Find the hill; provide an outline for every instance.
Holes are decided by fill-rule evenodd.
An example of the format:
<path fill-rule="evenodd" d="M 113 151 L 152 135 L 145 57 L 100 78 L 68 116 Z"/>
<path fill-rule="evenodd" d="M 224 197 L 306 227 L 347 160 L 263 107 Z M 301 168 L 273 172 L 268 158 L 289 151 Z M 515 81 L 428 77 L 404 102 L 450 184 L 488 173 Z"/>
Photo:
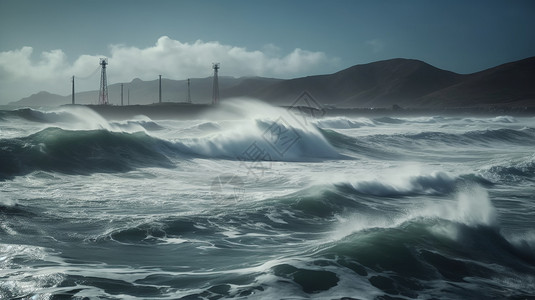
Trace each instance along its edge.
<path fill-rule="evenodd" d="M 397 58 L 354 66 L 332 74 L 312 76 L 285 80 L 281 79 L 257 77 L 246 77 L 236 78 L 223 76 L 219 78 L 219 87 L 221 99 L 244 97 L 256 98 L 277 105 L 291 105 L 303 91 L 308 91 L 321 105 L 345 108 L 370 108 L 391 107 L 395 105 L 417 108 L 480 107 L 502 106 L 511 107 L 535 107 L 535 56 L 502 65 L 472 74 L 459 74 L 437 68 L 419 60 Z M 131 104 L 149 104 L 158 102 L 158 80 L 148 81 L 136 79 L 124 85 L 124 104 L 128 104 L 128 94 Z M 162 79 L 162 101 L 167 102 L 185 102 L 187 98 L 187 80 Z M 58 96 L 43 91 L 11 104 L 29 106 L 50 106 L 71 103 L 71 96 Z M 193 103 L 204 104 L 211 103 L 212 93 L 212 77 L 191 79 L 191 95 Z M 76 104 L 96 104 L 98 97 L 98 91 L 76 93 Z M 111 84 L 109 88 L 110 104 L 120 105 L 120 84 Z"/>
<path fill-rule="evenodd" d="M 400 59 L 393 59 L 361 65 L 357 65 L 330 75 L 313 76 L 282 81 L 248 95 L 252 97 L 279 104 L 288 104 L 303 91 L 307 90 L 322 103 L 339 107 L 389 107 L 395 104 L 406 106 L 411 106 L 413 100 L 435 91 L 459 83 L 463 76 L 447 71 L 441 70 L 418 60 Z"/>
<path fill-rule="evenodd" d="M 57 106 L 68 103 L 67 101 L 70 101 L 70 97 L 63 96 L 55 94 L 50 93 L 45 91 L 40 92 L 32 95 L 15 102 L 9 104 L 11 105 L 24 106 Z"/>
<path fill-rule="evenodd" d="M 417 103 L 422 106 L 433 107 L 476 107 L 499 106 L 508 106 L 510 107 L 521 106 L 535 107 L 535 57 L 531 57 L 523 60 L 505 64 L 479 72 L 463 76 L 463 80 L 446 88 L 438 90 L 421 97 Z"/>

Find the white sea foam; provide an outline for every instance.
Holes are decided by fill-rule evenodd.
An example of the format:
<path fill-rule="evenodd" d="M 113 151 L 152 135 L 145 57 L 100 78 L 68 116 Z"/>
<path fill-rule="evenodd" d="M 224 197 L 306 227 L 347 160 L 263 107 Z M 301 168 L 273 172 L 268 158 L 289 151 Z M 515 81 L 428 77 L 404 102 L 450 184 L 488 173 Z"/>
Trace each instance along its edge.
<path fill-rule="evenodd" d="M 334 236 L 336 240 L 356 232 L 372 228 L 392 228 L 397 227 L 408 221 L 419 219 L 431 219 L 444 220 L 473 227 L 482 226 L 497 226 L 497 213 L 489 198 L 488 193 L 484 188 L 476 185 L 465 187 L 455 194 L 453 199 L 437 202 L 426 202 L 411 206 L 404 210 L 404 213 L 396 214 L 374 215 L 357 214 L 346 217 L 339 217 L 340 225 L 336 228 Z M 438 226 L 430 226 L 429 229 L 435 233 L 444 233 L 455 239 L 457 233 L 453 227 L 445 225 L 448 227 Z"/>
<path fill-rule="evenodd" d="M 112 122 L 107 120 L 92 109 L 82 106 L 69 106 L 58 108 L 53 110 L 43 111 L 31 109 L 25 109 L 26 118 L 37 120 L 41 122 L 53 124 L 53 126 L 68 130 L 93 130 L 104 129 L 109 131 L 124 132 L 129 132 L 146 131 L 147 128 L 150 129 L 158 128 L 159 126 L 146 116 L 142 115 L 135 116 L 131 120 L 123 121 L 116 121 Z"/>
<path fill-rule="evenodd" d="M 340 129 L 347 129 L 365 127 L 374 127 L 375 125 L 373 121 L 367 118 L 360 118 L 352 119 L 344 117 L 331 117 L 329 118 L 324 118 L 316 120 L 313 123 L 321 128 Z"/>
<path fill-rule="evenodd" d="M 421 194 L 445 194 L 454 191 L 455 187 L 455 179 L 446 173 L 444 172 L 437 171 L 429 174 L 413 175 L 402 174 L 399 178 L 395 178 L 391 177 L 386 180 L 382 179 L 377 179 L 365 181 L 359 181 L 352 184 L 356 191 L 364 194 L 378 196 L 399 196 Z"/>
<path fill-rule="evenodd" d="M 181 151 L 206 157 L 235 159 L 245 161 L 303 161 L 342 158 L 337 151 L 324 137 L 311 122 L 302 116 L 298 116 L 287 110 L 270 106 L 266 104 L 250 100 L 234 100 L 225 102 L 220 109 L 227 118 L 235 118 L 231 121 L 220 122 L 221 130 L 203 137 L 186 139 L 179 139 L 174 142 Z"/>

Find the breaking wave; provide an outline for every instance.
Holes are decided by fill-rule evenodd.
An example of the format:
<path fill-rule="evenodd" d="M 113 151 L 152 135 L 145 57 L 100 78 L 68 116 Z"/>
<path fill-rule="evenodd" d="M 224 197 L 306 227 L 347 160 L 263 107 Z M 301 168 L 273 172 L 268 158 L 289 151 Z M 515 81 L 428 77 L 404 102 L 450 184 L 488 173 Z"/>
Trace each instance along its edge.
<path fill-rule="evenodd" d="M 132 120 L 120 121 L 108 121 L 96 112 L 89 108 L 81 106 L 71 106 L 69 107 L 63 107 L 56 110 L 46 111 L 37 110 L 29 108 L 24 108 L 11 111 L 3 111 L 4 116 L 9 117 L 15 117 L 38 123 L 48 124 L 65 129 L 72 130 L 84 130 L 105 129 L 111 131 L 125 131 L 129 132 L 162 130 L 164 128 L 146 116 L 135 116 Z"/>
<path fill-rule="evenodd" d="M 422 148 L 433 147 L 438 150 L 437 146 L 444 146 L 449 147 L 443 149 L 463 147 L 487 147 L 491 145 L 496 146 L 535 146 L 535 128 L 511 129 L 505 129 L 474 131 L 470 131 L 463 133 L 455 133 L 435 132 L 431 131 L 414 134 L 407 134 L 403 133 L 387 135 L 385 134 L 371 135 L 356 137 L 351 137 L 329 129 L 320 129 L 319 130 L 331 144 L 338 148 L 349 151 L 353 154 L 374 158 L 389 160 L 395 160 L 405 156 L 417 155 Z"/>
<path fill-rule="evenodd" d="M 351 119 L 344 117 L 334 117 L 332 118 L 324 118 L 316 120 L 313 122 L 316 126 L 321 128 L 338 129 L 348 129 L 366 127 L 372 127 L 376 124 L 371 120 L 367 118 L 363 118 Z"/>
<path fill-rule="evenodd" d="M 219 298 L 239 298 L 253 295 L 258 298 L 280 298 L 290 294 L 305 298 L 324 299 L 338 299 L 353 292 L 361 296 L 396 295 L 411 298 L 426 296 L 441 298 L 445 295 L 462 295 L 479 298 L 496 294 L 514 296 L 527 296 L 534 290 L 525 286 L 519 290 L 514 285 L 496 286 L 486 284 L 486 280 L 499 277 L 509 280 L 518 280 L 535 267 L 535 257 L 529 245 L 522 241 L 510 241 L 500 233 L 500 226 L 496 219 L 497 213 L 485 188 L 471 185 L 440 201 L 402 209 L 390 210 L 397 205 L 371 198 L 361 198 L 359 194 L 346 193 L 346 189 L 339 186 L 314 187 L 288 195 L 255 203 L 239 202 L 230 210 L 212 210 L 190 216 L 171 216 L 108 231 L 92 241 L 100 245 L 116 244 L 145 246 L 166 245 L 185 251 L 198 248 L 230 254 L 225 249 L 233 248 L 248 249 L 261 242 L 263 248 L 275 247 L 280 243 L 292 243 L 295 249 L 260 263 L 226 266 L 223 272 L 216 271 L 193 273 L 187 272 L 157 271 L 132 282 L 139 287 L 159 286 L 163 283 L 180 297 L 197 298 L 209 295 Z M 192 280 L 199 278 L 224 278 L 226 285 L 213 284 L 193 290 L 181 290 L 181 281 L 175 278 Z M 485 289 L 462 287 L 469 280 L 485 285 Z M 308 237 L 325 236 L 319 244 L 305 242 Z M 148 296 L 157 297 L 159 290 L 151 290 Z M 211 236 L 222 236 L 216 243 Z M 445 286 L 433 286 L 439 282 L 445 282 Z M 94 278 L 86 277 L 87 282 L 94 282 Z M 138 291 L 129 287 L 130 292 Z"/>
<path fill-rule="evenodd" d="M 535 144 L 535 128 L 525 128 L 523 129 L 501 129 L 489 130 L 469 131 L 464 133 L 458 134 L 439 132 L 424 132 L 416 134 L 404 134 L 392 137 L 402 140 L 431 143 L 441 143 L 451 145 L 456 145 L 460 144 L 465 145 L 485 145 L 491 143 L 499 143 L 524 145 Z"/>
<path fill-rule="evenodd" d="M 233 159 L 253 161 L 259 160 L 288 161 L 304 161 L 342 158 L 335 148 L 331 146 L 321 133 L 314 128 L 306 128 L 293 126 L 283 119 L 267 120 L 256 119 L 246 124 L 240 124 L 240 126 L 221 131 L 210 136 L 177 141 L 174 143 L 182 152 L 207 157 Z"/>
<path fill-rule="evenodd" d="M 27 137 L 0 139 L 0 179 L 8 179 L 18 175 L 23 175 L 37 170 L 61 172 L 68 174 L 85 174 L 97 172 L 124 172 L 140 167 L 154 166 L 168 168 L 174 165 L 169 158 L 178 155 L 252 161 L 312 161 L 328 159 L 338 159 L 343 157 L 328 142 L 319 131 L 309 131 L 292 127 L 285 123 L 255 120 L 255 125 L 243 130 L 221 131 L 207 137 L 170 141 L 153 137 L 142 131 L 131 133 L 110 131 L 105 129 L 89 130 L 67 130 L 55 127 L 49 127 Z M 123 126 L 131 126 L 127 122 Z"/>
<path fill-rule="evenodd" d="M 492 165 L 484 168 L 480 170 L 481 176 L 487 178 L 491 181 L 495 182 L 518 183 L 523 183 L 531 181 L 535 178 L 535 155 L 519 160 L 515 160 L 499 164 Z"/>
<path fill-rule="evenodd" d="M 101 129 L 101 130 L 72 131 L 51 127 L 26 137 L 0 140 L 0 163 L 3 167 L 0 171 L 0 179 L 5 179 L 17 175 L 22 175 L 36 170 L 55 171 L 70 174 L 86 174 L 94 172 L 128 171 L 136 167 L 150 166 L 171 167 L 174 166 L 164 153 L 169 153 L 170 149 L 166 142 L 153 138 L 142 132 L 133 133 L 113 132 Z"/>
<path fill-rule="evenodd" d="M 430 174 L 396 177 L 389 180 L 381 179 L 359 181 L 351 184 L 351 187 L 357 192 L 362 194 L 387 197 L 398 196 L 405 196 L 425 194 L 435 195 L 438 194 L 447 194 L 455 191 L 457 182 L 459 179 L 454 178 L 443 172 L 434 172 Z"/>

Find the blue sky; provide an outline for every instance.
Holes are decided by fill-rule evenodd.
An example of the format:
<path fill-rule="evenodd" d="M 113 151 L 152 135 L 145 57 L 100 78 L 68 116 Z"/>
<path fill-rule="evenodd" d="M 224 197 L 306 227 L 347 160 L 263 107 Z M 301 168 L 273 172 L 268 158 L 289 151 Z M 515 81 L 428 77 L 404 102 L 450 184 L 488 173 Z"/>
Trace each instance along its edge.
<path fill-rule="evenodd" d="M 102 1 L 51 0 L 47 1 L 0 0 L 0 103 L 16 100 L 42 90 L 68 95 L 70 91 L 68 80 L 73 75 L 82 78 L 91 74 L 98 65 L 98 57 L 110 57 L 109 83 L 128 82 L 137 77 L 147 80 L 155 79 L 159 73 L 173 79 L 210 76 L 212 61 L 221 62 L 220 74 L 232 76 L 261 76 L 285 78 L 330 73 L 358 64 L 399 57 L 419 59 L 440 68 L 460 73 L 471 73 L 501 64 L 535 55 L 535 0 L 484 1 L 393 1 L 342 1 L 304 1 L 300 0 L 270 1 L 166 1 L 162 0 Z M 80 89 L 97 89 L 93 81 L 98 83 L 98 79 L 80 83 Z"/>

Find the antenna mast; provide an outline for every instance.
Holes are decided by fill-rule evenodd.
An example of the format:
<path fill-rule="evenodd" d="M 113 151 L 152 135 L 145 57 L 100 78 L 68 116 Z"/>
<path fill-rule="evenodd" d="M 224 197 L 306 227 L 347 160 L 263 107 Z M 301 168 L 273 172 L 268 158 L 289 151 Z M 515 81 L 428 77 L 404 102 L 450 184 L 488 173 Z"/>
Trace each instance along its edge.
<path fill-rule="evenodd" d="M 73 74 L 72 79 L 72 105 L 76 104 L 75 103 L 75 77 Z"/>
<path fill-rule="evenodd" d="M 220 63 L 213 63 L 214 74 L 213 81 L 213 99 L 212 104 L 218 104 L 219 102 L 219 95 L 218 76 L 218 71 L 220 68 Z"/>
<path fill-rule="evenodd" d="M 106 66 L 108 62 L 107 58 L 101 58 L 100 60 L 101 70 L 100 89 L 99 96 L 99 100 L 98 104 L 101 105 L 108 105 L 108 90 L 106 72 Z"/>

